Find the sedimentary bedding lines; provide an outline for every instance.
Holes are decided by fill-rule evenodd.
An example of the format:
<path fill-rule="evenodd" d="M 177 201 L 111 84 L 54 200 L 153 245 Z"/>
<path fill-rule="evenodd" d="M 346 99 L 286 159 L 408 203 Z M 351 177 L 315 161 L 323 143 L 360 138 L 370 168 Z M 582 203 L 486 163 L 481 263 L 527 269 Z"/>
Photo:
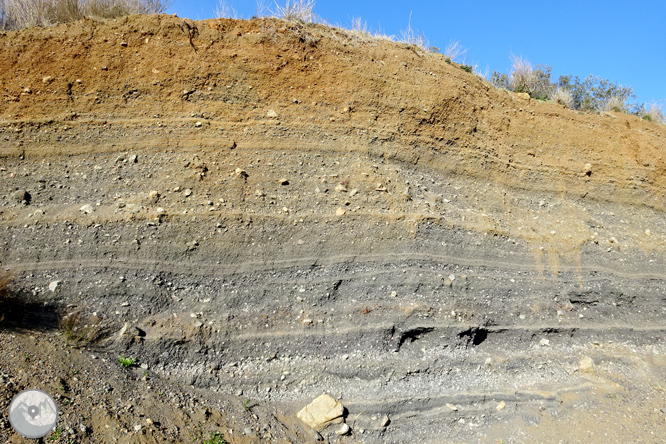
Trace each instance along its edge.
<path fill-rule="evenodd" d="M 471 407 L 475 404 L 486 405 L 487 409 L 493 408 L 500 402 L 525 404 L 533 402 L 548 401 L 555 402 L 565 393 L 578 393 L 595 389 L 594 384 L 587 382 L 564 387 L 551 391 L 523 390 L 485 392 L 457 392 L 423 397 L 413 396 L 402 398 L 383 398 L 374 400 L 368 399 L 361 401 L 349 400 L 344 404 L 355 411 L 385 411 L 392 411 L 394 419 L 406 419 L 417 413 L 420 417 L 423 414 L 439 415 L 443 413 L 451 413 L 452 409 L 446 405 L 450 405 L 481 410 L 483 407 Z"/>
<path fill-rule="evenodd" d="M 644 325 L 638 326 L 617 324 L 613 325 L 601 324 L 583 325 L 542 324 L 525 326 L 514 325 L 496 326 L 490 328 L 484 327 L 488 335 L 504 335 L 509 336 L 526 335 L 533 337 L 553 337 L 562 336 L 567 338 L 591 335 L 616 333 L 626 338 L 637 337 L 642 338 L 645 333 L 666 335 L 666 327 L 662 325 Z M 384 337 L 393 329 L 395 324 L 390 322 L 368 325 L 338 326 L 318 328 L 298 328 L 286 330 L 280 326 L 276 328 L 264 331 L 242 332 L 241 333 L 227 332 L 226 339 L 236 342 L 241 341 L 256 342 L 269 342 L 273 339 L 297 338 L 304 341 L 308 338 L 363 337 L 373 333 L 378 337 Z M 452 323 L 447 324 L 437 323 L 415 326 L 411 328 L 425 328 L 432 329 L 428 332 L 437 338 L 446 337 L 455 338 L 471 328 L 478 328 L 477 324 Z"/>
<path fill-rule="evenodd" d="M 322 267 L 343 263 L 365 264 L 376 263 L 394 263 L 398 261 L 412 260 L 464 267 L 505 270 L 527 273 L 539 273 L 539 266 L 502 260 L 492 261 L 454 256 L 419 253 L 380 253 L 378 254 L 362 254 L 302 257 L 298 258 L 238 262 L 230 264 L 214 264 L 203 262 L 189 262 L 123 258 L 105 260 L 101 259 L 24 262 L 14 262 L 6 261 L 3 265 L 17 272 L 23 272 L 41 270 L 60 270 L 90 268 L 133 269 L 140 269 L 158 272 L 185 273 L 200 276 L 218 277 L 228 275 L 237 275 L 252 272 L 263 272 L 274 269 L 281 270 L 297 267 L 305 268 Z M 585 272 L 605 273 L 613 276 L 631 280 L 653 280 L 666 281 L 666 274 L 626 272 L 598 265 L 564 266 L 560 267 L 560 275 L 567 273 L 578 274 Z M 541 281 L 563 282 L 561 277 L 538 276 Z M 497 277 L 493 274 L 480 273 L 480 277 Z M 592 280 L 604 280 L 598 277 Z"/>

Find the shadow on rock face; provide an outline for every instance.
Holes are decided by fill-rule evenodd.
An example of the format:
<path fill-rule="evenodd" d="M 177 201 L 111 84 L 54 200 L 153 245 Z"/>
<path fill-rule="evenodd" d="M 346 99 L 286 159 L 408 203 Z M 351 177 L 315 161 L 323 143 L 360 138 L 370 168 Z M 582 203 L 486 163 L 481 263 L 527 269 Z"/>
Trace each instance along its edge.
<path fill-rule="evenodd" d="M 17 291 L 6 291 L 0 294 L 0 328 L 8 330 L 26 330 L 49 331 L 58 329 L 59 323 L 58 309 L 56 305 L 51 302 L 41 300 L 26 292 L 21 290 Z"/>

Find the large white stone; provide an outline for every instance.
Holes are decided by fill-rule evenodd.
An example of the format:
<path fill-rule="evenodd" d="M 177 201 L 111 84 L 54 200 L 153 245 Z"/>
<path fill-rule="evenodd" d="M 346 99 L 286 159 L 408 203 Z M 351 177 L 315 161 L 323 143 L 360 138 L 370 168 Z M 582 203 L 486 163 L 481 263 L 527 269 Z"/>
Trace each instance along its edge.
<path fill-rule="evenodd" d="M 343 417 L 344 409 L 343 405 L 327 394 L 322 394 L 308 405 L 298 412 L 297 417 L 310 427 L 318 431 L 323 429 L 332 424 L 338 424 L 343 422 Z"/>

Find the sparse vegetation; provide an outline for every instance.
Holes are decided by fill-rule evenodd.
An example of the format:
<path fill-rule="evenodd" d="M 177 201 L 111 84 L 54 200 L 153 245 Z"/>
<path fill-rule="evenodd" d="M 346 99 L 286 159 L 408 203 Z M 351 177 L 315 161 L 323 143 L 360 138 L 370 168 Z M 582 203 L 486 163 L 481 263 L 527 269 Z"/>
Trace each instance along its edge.
<path fill-rule="evenodd" d="M 106 19 L 111 19 L 137 13 L 148 14 L 164 12 L 170 6 L 170 0 L 0 0 L 0 29 L 7 30 L 16 30 L 34 26 L 48 26 L 76 21 L 86 17 Z"/>
<path fill-rule="evenodd" d="M 276 3 L 275 6 L 276 10 L 270 10 L 271 14 L 275 17 L 290 21 L 298 21 L 306 23 L 313 23 L 317 21 L 317 17 L 314 12 L 315 0 L 286 0 L 285 5 L 281 6 Z"/>
<path fill-rule="evenodd" d="M 551 95 L 550 99 L 554 102 L 565 106 L 569 108 L 573 108 L 573 97 L 570 91 L 566 88 L 562 87 L 558 87 Z"/>
<path fill-rule="evenodd" d="M 653 102 L 654 103 L 644 104 L 640 105 L 635 111 L 638 116 L 647 121 L 655 122 L 661 124 L 666 124 L 666 118 L 664 114 L 664 107 L 658 104 Z"/>
<path fill-rule="evenodd" d="M 227 442 L 219 431 L 214 431 L 216 432 L 210 432 L 209 437 L 210 438 L 205 440 L 204 439 L 203 444 L 227 444 Z"/>
<path fill-rule="evenodd" d="M 239 17 L 234 7 L 230 5 L 226 0 L 220 0 L 220 1 L 214 12 L 216 18 L 227 18 L 238 19 Z"/>
<path fill-rule="evenodd" d="M 50 441 L 57 441 L 60 437 L 63 431 L 63 429 L 56 427 L 51 435 L 47 439 Z"/>
<path fill-rule="evenodd" d="M 74 311 L 62 317 L 60 321 L 60 329 L 64 336 L 68 345 L 75 347 L 84 347 L 100 339 L 102 334 L 102 319 L 96 315 L 90 316 L 87 320 L 84 320 L 80 311 Z"/>
<path fill-rule="evenodd" d="M 410 16 L 407 29 L 402 31 L 401 32 L 401 36 L 399 40 L 402 43 L 415 46 L 427 52 L 429 47 L 429 42 L 422 33 L 413 30 L 411 26 L 411 12 Z"/>
<path fill-rule="evenodd" d="M 467 49 L 463 48 L 460 42 L 450 42 L 448 46 L 444 50 L 443 54 L 448 61 L 454 61 L 460 57 L 465 55 Z"/>
<path fill-rule="evenodd" d="M 532 98 L 540 100 L 549 100 L 575 110 L 591 112 L 610 111 L 634 114 L 647 120 L 664 123 L 663 108 L 655 103 L 648 105 L 629 102 L 636 98 L 631 87 L 618 84 L 597 76 L 590 75 L 583 80 L 576 76 L 560 76 L 557 82 L 551 82 L 551 68 L 547 65 L 537 65 L 535 69 L 528 61 L 520 57 L 512 56 L 512 69 L 510 74 L 494 71 L 490 78 L 490 82 L 497 87 L 516 92 L 524 92 L 529 94 Z"/>
<path fill-rule="evenodd" d="M 128 368 L 134 365 L 136 362 L 135 358 L 128 358 L 121 356 L 120 355 L 117 361 L 123 368 Z"/>

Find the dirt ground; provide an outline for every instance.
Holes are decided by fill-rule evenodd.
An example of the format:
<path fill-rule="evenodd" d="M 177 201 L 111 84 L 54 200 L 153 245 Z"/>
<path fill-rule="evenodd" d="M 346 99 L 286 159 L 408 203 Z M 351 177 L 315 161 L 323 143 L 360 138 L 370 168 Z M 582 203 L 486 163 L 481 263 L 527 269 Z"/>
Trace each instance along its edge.
<path fill-rule="evenodd" d="M 666 127 L 618 113 L 585 114 L 497 89 L 438 54 L 344 30 L 269 19 L 192 21 L 160 14 L 105 22 L 86 20 L 69 25 L 0 34 L 0 267 L 14 276 L 0 308 L 0 441 L 29 442 L 11 430 L 5 413 L 12 397 L 25 388 L 39 388 L 53 395 L 61 412 L 58 427 L 44 442 L 187 442 L 548 443 L 666 443 L 666 198 Z M 335 425 L 316 433 L 295 417 L 298 411 L 324 392 L 343 403 L 349 434 L 337 435 Z M 121 368 L 118 356 L 136 358 L 134 367 Z"/>

